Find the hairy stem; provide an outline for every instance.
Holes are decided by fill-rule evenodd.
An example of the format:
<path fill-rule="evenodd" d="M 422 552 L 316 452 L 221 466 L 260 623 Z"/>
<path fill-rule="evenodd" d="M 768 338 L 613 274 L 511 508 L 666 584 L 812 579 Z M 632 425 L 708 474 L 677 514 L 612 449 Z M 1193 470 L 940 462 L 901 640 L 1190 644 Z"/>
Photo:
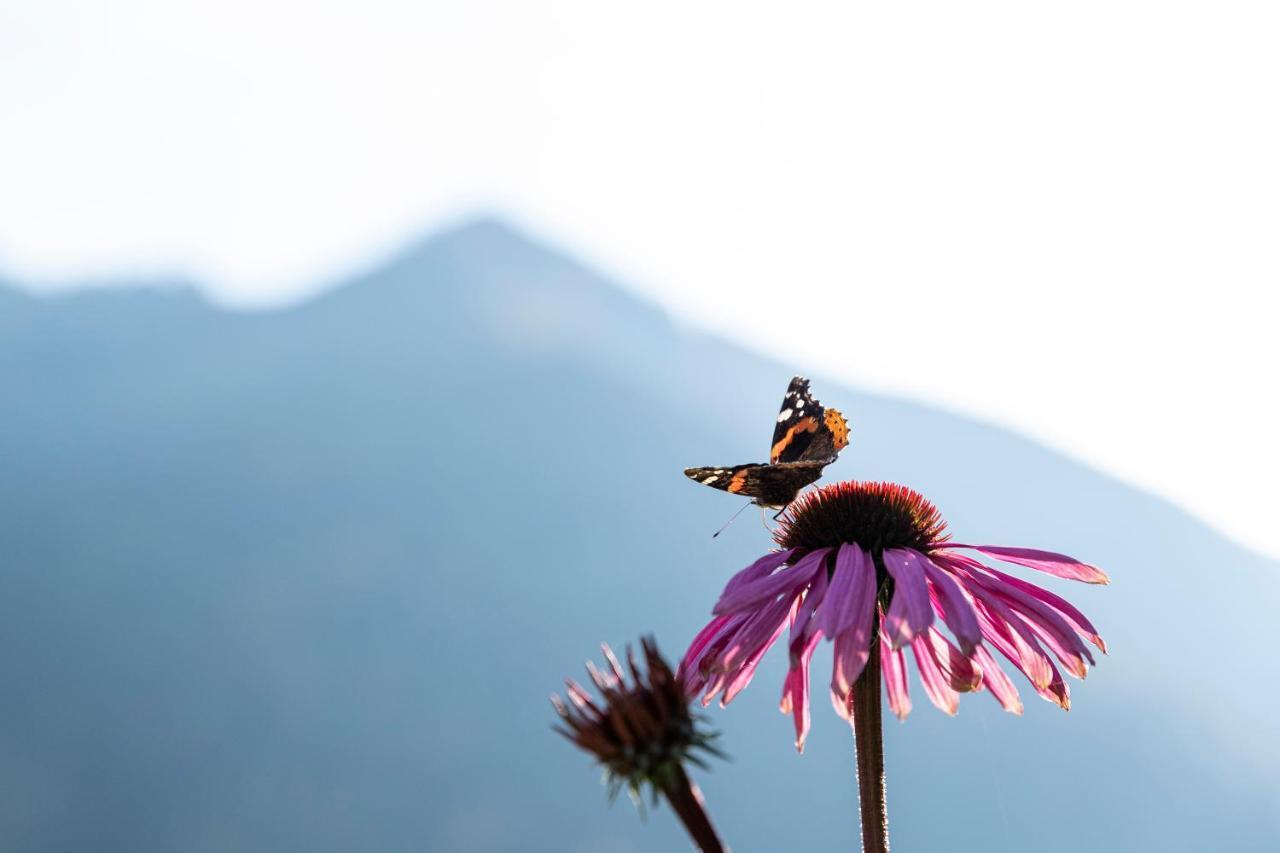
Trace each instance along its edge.
<path fill-rule="evenodd" d="M 857 778 L 861 818 L 862 846 L 863 853 L 889 853 L 885 786 L 882 725 L 880 651 L 877 644 L 873 642 L 869 660 L 853 687 L 850 708 L 855 738 Z"/>

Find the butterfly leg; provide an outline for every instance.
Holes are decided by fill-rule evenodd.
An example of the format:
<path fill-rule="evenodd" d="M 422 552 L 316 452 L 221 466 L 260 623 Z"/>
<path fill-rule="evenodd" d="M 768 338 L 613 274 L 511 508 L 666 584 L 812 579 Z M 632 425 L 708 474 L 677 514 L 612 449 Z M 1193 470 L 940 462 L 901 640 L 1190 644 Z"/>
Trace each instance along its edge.
<path fill-rule="evenodd" d="M 778 521 L 780 517 L 786 512 L 790 505 L 789 503 L 780 509 L 772 517 L 774 521 Z"/>
<path fill-rule="evenodd" d="M 772 528 L 770 528 L 767 517 L 768 513 L 766 508 L 762 507 L 760 509 L 760 518 L 762 526 L 772 535 L 773 532 Z"/>

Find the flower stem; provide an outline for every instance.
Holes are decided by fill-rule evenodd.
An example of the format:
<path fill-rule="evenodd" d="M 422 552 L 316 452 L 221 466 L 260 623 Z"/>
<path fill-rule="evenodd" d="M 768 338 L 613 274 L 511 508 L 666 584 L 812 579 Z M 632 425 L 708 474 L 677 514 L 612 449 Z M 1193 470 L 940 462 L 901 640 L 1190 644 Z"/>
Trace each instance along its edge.
<path fill-rule="evenodd" d="M 889 853 L 885 788 L 882 724 L 880 651 L 877 644 L 873 643 L 869 659 L 860 676 L 854 683 L 850 708 L 855 738 L 857 777 L 861 817 L 862 849 L 865 853 Z"/>
<path fill-rule="evenodd" d="M 701 792 L 680 766 L 672 784 L 662 787 L 663 792 L 694 842 L 697 848 L 705 853 L 722 853 L 726 850 L 719 838 L 709 818 Z"/>

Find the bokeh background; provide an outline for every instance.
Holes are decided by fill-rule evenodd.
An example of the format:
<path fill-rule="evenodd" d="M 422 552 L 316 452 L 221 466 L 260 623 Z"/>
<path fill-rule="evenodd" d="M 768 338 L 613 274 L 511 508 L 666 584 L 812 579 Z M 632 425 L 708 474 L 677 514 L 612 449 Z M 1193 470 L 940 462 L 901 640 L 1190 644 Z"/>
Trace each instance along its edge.
<path fill-rule="evenodd" d="M 619 646 L 650 630 L 673 658 L 699 627 L 724 580 L 770 542 L 751 510 L 715 542 L 709 538 L 739 502 L 685 481 L 683 466 L 762 461 L 789 376 L 811 375 L 818 398 L 849 416 L 853 442 L 826 476 L 904 481 L 934 499 L 959 539 L 1059 549 L 1109 570 L 1108 588 L 1045 581 L 1093 617 L 1112 649 L 1063 712 L 1030 694 L 1021 719 L 974 694 L 952 720 L 923 703 L 886 737 L 895 850 L 1273 850 L 1280 846 L 1280 724 L 1275 719 L 1280 536 L 1274 523 L 1277 233 L 1277 12 L 1263 3 L 897 4 L 891 7 L 553 3 L 55 3 L 0 3 L 0 796 L 0 848 L 21 851 L 671 850 L 687 845 L 666 808 L 641 821 L 625 801 L 607 808 L 596 770 L 551 733 L 548 694 L 605 640 Z M 776 652 L 730 709 L 708 711 L 733 759 L 698 779 L 733 849 L 848 849 L 857 842 L 851 736 L 820 701 L 803 757 L 776 706 L 784 661 Z"/>

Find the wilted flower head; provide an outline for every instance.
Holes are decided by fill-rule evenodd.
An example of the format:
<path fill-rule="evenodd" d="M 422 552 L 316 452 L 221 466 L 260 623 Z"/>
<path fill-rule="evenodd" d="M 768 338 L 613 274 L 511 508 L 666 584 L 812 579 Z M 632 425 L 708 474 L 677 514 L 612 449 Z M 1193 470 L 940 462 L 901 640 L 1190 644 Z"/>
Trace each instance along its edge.
<path fill-rule="evenodd" d="M 784 683 L 782 711 L 794 715 L 798 749 L 802 748 L 809 726 L 809 662 L 821 638 L 833 640 L 834 656 L 831 695 L 836 711 L 848 720 L 853 687 L 873 653 L 878 656 L 890 708 L 901 719 L 911 711 L 905 650 L 911 651 L 926 695 L 937 707 L 954 715 L 960 693 L 987 690 L 1008 712 L 1022 713 L 1017 688 L 996 661 L 993 650 L 1024 674 L 1039 695 L 1067 709 L 1070 695 L 1058 666 L 1082 679 L 1094 661 L 1085 641 L 1105 652 L 1105 644 L 1089 620 L 1060 596 L 961 553 L 964 548 L 1006 562 L 1089 583 L 1108 583 L 1103 571 L 1060 554 L 1023 548 L 950 543 L 938 510 L 918 492 L 896 484 L 848 481 L 803 494 L 783 518 L 774 535 L 781 550 L 764 556 L 729 580 L 707 626 L 695 637 L 678 671 L 685 689 L 708 705 L 718 694 L 726 705 L 749 683 L 763 655 L 790 624 L 790 668 Z"/>
<path fill-rule="evenodd" d="M 642 674 L 630 645 L 625 653 L 631 681 L 608 645 L 601 646 L 609 669 L 604 672 L 588 661 L 587 672 L 601 695 L 598 701 L 572 679 L 566 681 L 568 702 L 555 695 L 551 700 L 562 721 L 555 729 L 578 746 L 593 755 L 605 770 L 611 798 L 625 787 L 638 800 L 646 783 L 651 786 L 653 796 L 689 785 L 681 767 L 686 760 L 705 768 L 699 752 L 720 755 L 711 742 L 717 735 L 701 730 L 698 717 L 691 713 L 687 695 L 660 654 L 652 637 L 640 640 L 648 670 Z"/>

